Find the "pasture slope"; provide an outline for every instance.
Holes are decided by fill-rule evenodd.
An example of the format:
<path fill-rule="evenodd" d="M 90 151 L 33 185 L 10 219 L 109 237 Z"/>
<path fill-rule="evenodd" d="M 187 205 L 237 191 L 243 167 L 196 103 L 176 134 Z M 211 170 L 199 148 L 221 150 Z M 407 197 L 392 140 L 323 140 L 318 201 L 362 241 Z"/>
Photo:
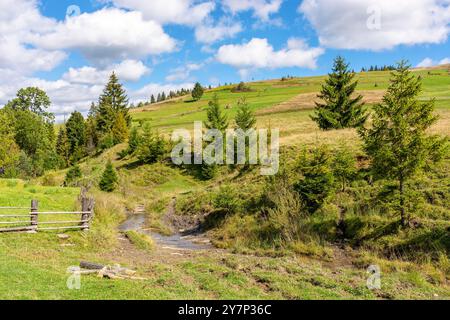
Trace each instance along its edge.
<path fill-rule="evenodd" d="M 199 250 L 185 250 L 162 245 L 141 246 L 140 241 L 119 232 L 119 226 L 136 208 L 145 213 L 145 228 L 163 235 L 177 232 L 181 225 L 192 226 L 210 210 L 213 194 L 220 194 L 221 186 L 227 185 L 242 191 L 241 197 L 250 197 L 264 188 L 264 180 L 255 170 L 242 174 L 223 168 L 220 175 L 211 181 L 199 180 L 187 170 L 181 170 L 169 164 L 138 165 L 133 158 L 118 159 L 117 153 L 127 146 L 121 145 L 92 158 L 85 158 L 80 165 L 85 179 L 96 185 L 107 160 L 112 159 L 120 175 L 120 187 L 113 194 L 105 194 L 93 188 L 92 192 L 97 200 L 95 220 L 89 233 L 67 232 L 69 239 L 62 239 L 52 232 L 34 234 L 20 233 L 0 234 L 0 299 L 418 299 L 450 299 L 448 247 L 448 235 L 450 214 L 448 185 L 450 164 L 448 158 L 434 176 L 423 178 L 431 196 L 445 194 L 429 205 L 430 211 L 417 216 L 426 225 L 438 226 L 447 234 L 430 244 L 444 246 L 444 255 L 430 256 L 424 253 L 419 259 L 384 254 L 383 248 L 409 245 L 420 253 L 412 239 L 429 240 L 416 233 L 403 233 L 397 236 L 379 234 L 379 225 L 391 221 L 379 215 L 372 215 L 373 223 L 354 218 L 355 234 L 365 236 L 377 232 L 377 236 L 361 246 L 318 239 L 284 248 L 263 244 L 246 243 L 256 228 L 253 216 L 242 214 L 213 224 L 202 237 L 210 238 L 215 247 Z M 274 80 L 249 83 L 252 92 L 232 93 L 230 86 L 208 90 L 200 101 L 193 102 L 187 97 L 132 110 L 134 126 L 148 121 L 154 129 L 167 136 L 176 128 L 193 129 L 193 122 L 206 119 L 205 107 L 216 92 L 230 120 L 235 116 L 237 100 L 244 96 L 256 114 L 259 128 L 280 128 L 283 161 L 289 169 L 302 147 L 320 144 L 335 146 L 345 141 L 359 155 L 361 143 L 355 130 L 321 132 L 310 118 L 318 90 L 325 77 L 306 77 L 284 81 Z M 78 210 L 78 188 L 60 188 L 66 172 L 58 170 L 33 181 L 0 180 L 0 206 L 27 206 L 32 199 L 39 199 L 44 210 Z M 421 99 L 436 98 L 436 111 L 440 118 L 430 132 L 450 137 L 450 67 L 444 66 L 439 68 L 415 70 L 423 79 L 424 89 Z M 81 259 L 111 265 L 117 264 L 134 269 L 143 280 L 107 280 L 92 276 L 83 276 L 80 290 L 67 289 L 68 268 L 79 264 Z M 380 101 L 389 81 L 389 72 L 371 72 L 357 75 L 360 90 L 369 106 Z M 378 290 L 369 290 L 366 285 L 368 265 L 376 264 L 382 267 L 382 287 Z M 328 233 L 328 223 L 315 221 L 315 226 Z M 351 191 L 355 194 L 371 193 L 356 185 Z M 348 194 L 334 201 L 349 202 Z M 168 209 L 175 198 L 175 210 Z M 337 203 L 330 201 L 330 209 Z"/>

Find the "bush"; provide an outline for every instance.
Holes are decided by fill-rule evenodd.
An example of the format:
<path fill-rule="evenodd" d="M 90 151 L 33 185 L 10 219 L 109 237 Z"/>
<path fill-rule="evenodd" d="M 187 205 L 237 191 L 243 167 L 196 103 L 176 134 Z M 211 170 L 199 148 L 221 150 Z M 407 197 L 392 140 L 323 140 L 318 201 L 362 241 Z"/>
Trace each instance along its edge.
<path fill-rule="evenodd" d="M 268 224 L 263 235 L 267 240 L 274 241 L 275 239 L 284 242 L 290 242 L 301 238 L 302 224 L 306 217 L 304 208 L 298 195 L 293 189 L 289 182 L 288 176 L 285 172 L 281 172 L 280 175 L 272 178 L 267 185 L 263 195 L 262 205 L 263 207 L 263 212 L 267 216 Z"/>
<path fill-rule="evenodd" d="M 137 157 L 141 162 L 149 164 L 155 163 L 162 160 L 166 153 L 166 148 L 167 144 L 163 137 L 153 132 L 149 126 L 145 126 L 143 134 L 139 142 L 136 152 Z"/>
<path fill-rule="evenodd" d="M 235 88 L 231 89 L 231 92 L 235 93 L 242 92 L 250 92 L 252 91 L 250 87 L 246 86 L 244 82 L 240 82 Z"/>
<path fill-rule="evenodd" d="M 218 169 L 216 164 L 213 164 L 209 165 L 205 163 L 204 163 L 199 166 L 200 169 L 199 172 L 201 179 L 206 180 L 210 180 L 216 177 Z"/>
<path fill-rule="evenodd" d="M 100 141 L 99 144 L 99 148 L 102 150 L 106 150 L 111 148 L 115 146 L 115 143 L 114 136 L 110 134 L 106 134 L 108 135 L 103 136 Z"/>
<path fill-rule="evenodd" d="M 77 165 L 76 165 L 71 168 L 70 168 L 66 174 L 64 182 L 64 186 L 67 186 L 65 187 L 76 185 L 76 184 L 82 177 L 82 173 L 80 167 Z"/>
<path fill-rule="evenodd" d="M 222 186 L 218 192 L 215 196 L 213 200 L 213 204 L 216 209 L 220 209 L 224 210 L 229 214 L 234 214 L 239 212 L 242 208 L 242 202 L 237 193 L 235 188 L 233 188 L 230 186 Z"/>
<path fill-rule="evenodd" d="M 117 173 L 112 164 L 111 161 L 108 161 L 107 166 L 106 164 L 105 170 L 102 176 L 101 180 L 99 184 L 100 189 L 105 192 L 113 192 L 117 187 L 118 181 L 118 177 Z"/>
<path fill-rule="evenodd" d="M 311 151 L 311 153 L 304 151 L 300 158 L 299 167 L 303 178 L 294 185 L 295 192 L 296 190 L 305 204 L 309 212 L 313 213 L 317 211 L 331 194 L 334 188 L 334 178 L 330 166 L 331 157 L 330 153 L 326 147 L 322 146 Z"/>
<path fill-rule="evenodd" d="M 204 93 L 204 90 L 200 83 L 196 83 L 194 88 L 192 92 L 192 98 L 196 101 L 200 100 L 202 97 Z"/>

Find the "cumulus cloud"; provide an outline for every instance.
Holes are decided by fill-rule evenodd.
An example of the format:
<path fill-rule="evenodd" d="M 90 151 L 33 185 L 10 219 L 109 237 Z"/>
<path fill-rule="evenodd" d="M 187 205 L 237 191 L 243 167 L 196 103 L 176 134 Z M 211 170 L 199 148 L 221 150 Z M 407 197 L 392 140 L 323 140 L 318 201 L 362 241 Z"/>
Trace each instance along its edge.
<path fill-rule="evenodd" d="M 436 61 L 430 58 L 426 58 L 420 62 L 416 67 L 420 68 L 424 68 L 436 66 L 441 65 L 450 64 L 450 58 L 444 58 L 438 61 Z"/>
<path fill-rule="evenodd" d="M 185 82 L 187 83 L 172 84 L 172 83 L 163 84 L 153 83 L 148 84 L 142 88 L 134 91 L 130 92 L 131 101 L 135 103 L 142 101 L 148 101 L 151 95 L 156 95 L 160 93 L 165 92 L 167 95 L 170 91 L 174 91 L 181 90 L 182 88 L 186 89 L 194 87 L 194 83 Z"/>
<path fill-rule="evenodd" d="M 64 115 L 72 112 L 76 110 L 85 113 L 89 110 L 91 102 L 97 100 L 103 89 L 103 85 L 90 85 L 73 83 L 63 79 L 52 81 L 45 80 L 34 77 L 21 76 L 16 73 L 9 73 L 4 70 L 0 70 L 0 103 L 4 104 L 9 100 L 14 97 L 20 88 L 29 87 L 39 87 L 47 93 L 51 100 L 52 104 L 50 108 L 51 112 L 55 113 L 58 121 L 63 119 Z"/>
<path fill-rule="evenodd" d="M 181 67 L 173 69 L 166 78 L 166 81 L 171 82 L 175 82 L 184 81 L 190 77 L 191 72 L 199 70 L 203 67 L 203 64 L 201 64 L 189 63 Z"/>
<path fill-rule="evenodd" d="M 145 18 L 151 20 L 156 21 L 162 24 L 168 24 L 168 23 L 194 26 L 203 22 L 215 8 L 215 4 L 214 1 L 202 1 L 202 2 L 191 0 L 154 0 L 150 1 L 134 0 L 113 0 L 112 2 L 119 7 L 142 12 Z"/>
<path fill-rule="evenodd" d="M 234 14 L 244 11 L 253 11 L 254 16 L 264 21 L 270 20 L 270 16 L 278 12 L 282 4 L 283 0 L 223 0 L 222 4 L 225 9 L 230 11 Z"/>
<path fill-rule="evenodd" d="M 1 0 L 0 5 L 0 68 L 6 68 L 22 74 L 31 74 L 36 71 L 47 71 L 51 70 L 59 64 L 66 58 L 66 54 L 59 50 L 46 50 L 32 46 L 30 40 L 37 35 L 48 32 L 56 25 L 56 21 L 45 17 L 41 15 L 38 9 L 36 0 Z"/>
<path fill-rule="evenodd" d="M 206 23 L 197 27 L 195 32 L 196 40 L 199 42 L 207 44 L 211 44 L 224 39 L 233 37 L 242 31 L 242 26 L 240 22 L 225 19 L 220 21 L 215 25 L 210 23 Z"/>
<path fill-rule="evenodd" d="M 114 71 L 122 81 L 138 81 L 143 76 L 149 73 L 151 70 L 140 61 L 132 60 L 126 60 L 118 64 L 100 70 L 94 67 L 87 66 L 80 68 L 71 68 L 63 75 L 63 79 L 76 84 L 104 84 L 107 80 L 112 72 Z"/>
<path fill-rule="evenodd" d="M 115 60 L 134 59 L 174 51 L 176 47 L 176 41 L 166 34 L 161 26 L 154 21 L 144 20 L 141 12 L 125 11 L 114 8 L 105 8 L 91 13 L 85 13 L 78 16 L 69 17 L 63 22 L 59 23 L 51 32 L 34 37 L 33 42 L 40 47 L 49 50 L 56 50 L 67 49 L 78 50 L 89 59 L 100 64 L 107 64 Z"/>
<path fill-rule="evenodd" d="M 434 65 L 436 63 L 430 58 L 426 58 L 420 62 L 417 66 L 417 67 L 422 68 L 430 67 Z"/>
<path fill-rule="evenodd" d="M 289 40 L 286 48 L 277 51 L 269 44 L 267 39 L 253 38 L 250 42 L 239 45 L 226 45 L 219 48 L 216 58 L 220 63 L 229 65 L 238 68 L 242 77 L 248 76 L 248 71 L 252 69 L 258 69 L 267 68 L 272 69 L 276 68 L 293 67 L 308 68 L 312 69 L 316 68 L 317 59 L 325 52 L 322 48 L 310 48 L 303 40 L 294 38 Z"/>
<path fill-rule="evenodd" d="M 449 33 L 450 9 L 450 0 L 399 0 L 395 1 L 389 0 L 344 0 L 340 1 L 320 0 L 303 0 L 298 10 L 303 14 L 317 32 L 322 46 L 341 49 L 358 49 L 377 50 L 390 49 L 399 45 L 409 45 L 430 43 L 434 44 L 444 42 L 448 37 Z"/>

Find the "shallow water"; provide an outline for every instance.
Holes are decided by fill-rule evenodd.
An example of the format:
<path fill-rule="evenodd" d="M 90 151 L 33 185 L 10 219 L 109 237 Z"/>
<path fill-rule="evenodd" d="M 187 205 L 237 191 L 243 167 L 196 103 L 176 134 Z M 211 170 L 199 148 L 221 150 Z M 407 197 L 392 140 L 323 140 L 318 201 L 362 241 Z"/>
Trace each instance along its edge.
<path fill-rule="evenodd" d="M 123 232 L 130 231 L 134 231 L 151 236 L 160 246 L 164 247 L 177 249 L 184 250 L 204 250 L 211 249 L 212 245 L 205 239 L 192 236 L 184 236 L 181 234 L 176 234 L 169 236 L 165 236 L 158 233 L 146 230 L 143 230 L 145 226 L 146 216 L 145 214 L 134 214 L 128 216 L 127 220 L 119 226 L 119 231 Z"/>

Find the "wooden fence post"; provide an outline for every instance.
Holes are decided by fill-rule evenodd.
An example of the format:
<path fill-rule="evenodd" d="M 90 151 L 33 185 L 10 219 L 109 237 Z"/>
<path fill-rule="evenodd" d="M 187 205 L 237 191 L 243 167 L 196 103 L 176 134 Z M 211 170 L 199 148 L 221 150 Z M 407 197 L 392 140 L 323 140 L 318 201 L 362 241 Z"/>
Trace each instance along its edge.
<path fill-rule="evenodd" d="M 31 222 L 31 226 L 33 231 L 37 231 L 38 227 L 38 208 L 39 202 L 36 200 L 32 200 L 31 203 L 31 210 L 30 214 Z"/>
<path fill-rule="evenodd" d="M 89 230 L 90 224 L 91 218 L 92 220 L 94 205 L 94 199 L 85 197 L 83 197 L 81 203 L 82 201 L 82 212 L 83 212 L 81 217 L 82 223 L 81 221 L 82 230 L 86 230 L 85 231 Z"/>

